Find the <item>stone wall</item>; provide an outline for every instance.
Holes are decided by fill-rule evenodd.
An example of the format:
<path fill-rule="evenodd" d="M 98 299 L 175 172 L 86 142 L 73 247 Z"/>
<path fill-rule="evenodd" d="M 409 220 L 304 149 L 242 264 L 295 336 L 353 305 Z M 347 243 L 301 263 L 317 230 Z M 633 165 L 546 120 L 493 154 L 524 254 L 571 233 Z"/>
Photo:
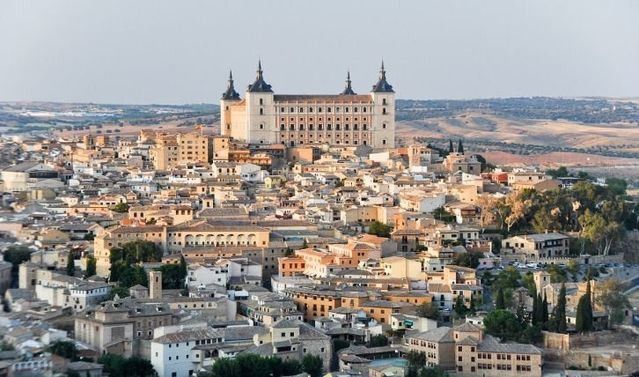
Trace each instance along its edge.
<path fill-rule="evenodd" d="M 544 348 L 556 350 L 567 351 L 582 348 L 604 346 L 614 344 L 635 344 L 639 343 L 639 337 L 631 332 L 620 330 L 615 331 L 609 330 L 582 334 L 564 334 L 542 331 Z"/>
<path fill-rule="evenodd" d="M 635 355 L 628 355 L 621 352 L 605 353 L 582 351 L 572 351 L 564 355 L 565 368 L 575 367 L 579 369 L 595 369 L 612 370 L 616 372 L 625 374 L 639 370 L 639 357 Z"/>

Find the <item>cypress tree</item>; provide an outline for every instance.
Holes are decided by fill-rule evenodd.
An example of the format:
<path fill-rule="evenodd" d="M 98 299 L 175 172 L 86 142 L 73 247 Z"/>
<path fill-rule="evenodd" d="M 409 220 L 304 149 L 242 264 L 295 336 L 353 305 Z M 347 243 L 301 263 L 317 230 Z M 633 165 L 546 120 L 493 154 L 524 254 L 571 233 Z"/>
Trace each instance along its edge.
<path fill-rule="evenodd" d="M 464 316 L 467 312 L 467 309 L 464 303 L 463 295 L 459 294 L 456 299 L 456 301 L 454 305 L 454 309 L 456 313 L 460 316 Z"/>
<path fill-rule="evenodd" d="M 542 305 L 542 324 L 546 324 L 547 323 L 549 319 L 548 304 L 546 293 L 544 291 L 544 295 Z"/>
<path fill-rule="evenodd" d="M 454 151 L 454 149 L 452 139 L 449 139 L 449 153 L 453 153 Z"/>
<path fill-rule="evenodd" d="M 471 294 L 470 302 L 469 311 L 471 314 L 475 314 L 476 313 L 476 309 L 474 299 L 474 298 Z"/>
<path fill-rule="evenodd" d="M 565 333 L 567 329 L 566 316 L 566 290 L 565 283 L 562 283 L 558 298 L 557 305 L 554 309 L 554 321 L 556 326 L 555 331 L 561 333 Z"/>
<path fill-rule="evenodd" d="M 504 295 L 503 288 L 500 287 L 498 291 L 495 303 L 495 308 L 498 309 L 505 309 L 505 300 Z"/>
<path fill-rule="evenodd" d="M 460 138 L 458 142 L 458 147 L 457 152 L 461 154 L 464 154 L 464 150 L 463 146 L 462 141 Z"/>
<path fill-rule="evenodd" d="M 74 276 L 75 272 L 75 266 L 73 256 L 69 251 L 66 269 L 66 272 L 68 276 Z"/>
<path fill-rule="evenodd" d="M 534 325 L 538 324 L 539 320 L 540 307 L 539 300 L 538 301 L 539 296 L 535 295 L 534 297 L 533 295 L 533 303 L 531 321 L 532 325 Z"/>
<path fill-rule="evenodd" d="M 593 330 L 593 311 L 592 307 L 591 296 L 590 281 L 587 282 L 586 293 L 578 300 L 576 323 L 576 330 L 580 332 L 587 332 Z"/>

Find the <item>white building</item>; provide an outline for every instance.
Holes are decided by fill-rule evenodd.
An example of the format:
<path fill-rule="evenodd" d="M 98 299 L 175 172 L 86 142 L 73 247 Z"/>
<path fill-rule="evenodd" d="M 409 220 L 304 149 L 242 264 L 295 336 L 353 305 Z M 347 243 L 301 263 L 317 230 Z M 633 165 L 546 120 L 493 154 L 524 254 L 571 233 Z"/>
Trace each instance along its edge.
<path fill-rule="evenodd" d="M 203 361 L 205 358 L 204 351 L 199 346 L 214 344 L 223 342 L 223 335 L 220 331 L 208 328 L 198 328 L 185 330 L 160 336 L 151 341 L 151 363 L 160 377 L 190 377 L 204 366 Z"/>

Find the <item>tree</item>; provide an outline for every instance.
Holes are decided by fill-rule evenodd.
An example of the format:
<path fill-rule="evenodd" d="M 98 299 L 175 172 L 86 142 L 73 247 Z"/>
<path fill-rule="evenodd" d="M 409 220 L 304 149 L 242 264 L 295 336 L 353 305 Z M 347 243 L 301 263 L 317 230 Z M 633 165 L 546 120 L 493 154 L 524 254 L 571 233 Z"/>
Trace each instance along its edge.
<path fill-rule="evenodd" d="M 567 270 L 571 275 L 573 281 L 576 281 L 577 277 L 578 274 L 580 270 L 580 266 L 576 259 L 571 259 L 567 264 L 566 268 Z"/>
<path fill-rule="evenodd" d="M 181 265 L 171 264 L 163 264 L 159 269 L 162 273 L 162 284 L 164 289 L 180 289 L 184 287 L 184 281 L 186 277 L 186 272 Z"/>
<path fill-rule="evenodd" d="M 511 266 L 508 266 L 498 274 L 492 285 L 493 289 L 497 289 L 501 288 L 505 290 L 506 289 L 511 289 L 518 288 L 520 285 L 519 280 L 521 279 L 521 275 L 519 271 L 515 268 Z"/>
<path fill-rule="evenodd" d="M 535 294 L 534 296 L 533 294 L 533 302 L 531 322 L 534 325 L 538 325 L 540 322 L 540 306 L 541 306 L 540 302 L 539 295 Z"/>
<path fill-rule="evenodd" d="M 454 310 L 458 316 L 463 317 L 467 314 L 468 310 L 465 305 L 464 300 L 463 294 L 460 293 L 457 297 L 454 306 Z"/>
<path fill-rule="evenodd" d="M 528 290 L 528 292 L 532 293 L 536 291 L 536 286 L 534 280 L 534 276 L 532 272 L 528 271 L 525 275 L 522 276 L 522 286 Z"/>
<path fill-rule="evenodd" d="M 70 341 L 63 341 L 59 340 L 54 342 L 48 347 L 48 351 L 56 355 L 63 357 L 72 361 L 78 360 L 78 351 L 76 347 L 74 342 Z"/>
<path fill-rule="evenodd" d="M 74 255 L 70 252 L 69 252 L 67 257 L 66 274 L 69 276 L 74 276 L 75 274 L 75 264 L 73 256 Z"/>
<path fill-rule="evenodd" d="M 117 204 L 111 208 L 111 211 L 118 213 L 127 213 L 129 210 L 130 206 L 126 203 L 119 203 Z"/>
<path fill-rule="evenodd" d="M 567 177 L 570 175 L 567 168 L 564 166 L 562 166 L 556 169 L 552 169 L 546 170 L 546 174 L 551 176 L 554 180 L 555 179 L 559 177 Z"/>
<path fill-rule="evenodd" d="M 138 284 L 147 285 L 147 280 L 146 273 L 142 267 L 137 265 L 139 262 L 157 262 L 161 261 L 162 255 L 162 250 L 157 247 L 153 242 L 147 241 L 139 240 L 126 243 L 119 247 L 114 248 L 110 250 L 110 259 L 111 265 L 110 280 L 119 282 L 120 286 L 127 287 Z"/>
<path fill-rule="evenodd" d="M 97 262 L 95 258 L 96 257 L 91 256 L 87 258 L 87 262 L 86 275 L 89 276 L 94 276 L 96 273 Z"/>
<path fill-rule="evenodd" d="M 557 265 L 553 264 L 552 264 L 546 268 L 546 272 L 550 275 L 550 279 L 551 283 L 563 283 L 567 281 L 567 277 L 566 270 L 565 270 Z"/>
<path fill-rule="evenodd" d="M 504 294 L 503 288 L 500 287 L 497 293 L 497 296 L 495 302 L 495 308 L 499 310 L 502 310 L 506 308 Z"/>
<path fill-rule="evenodd" d="M 439 310 L 437 306 L 432 302 L 425 303 L 427 302 L 425 302 L 417 306 L 417 314 L 418 316 L 426 318 L 435 320 L 439 320 L 440 316 Z"/>
<path fill-rule="evenodd" d="M 476 314 L 476 307 L 474 297 L 475 296 L 471 295 L 469 306 L 469 310 L 468 308 L 469 313 L 474 314 L 472 315 Z"/>
<path fill-rule="evenodd" d="M 111 290 L 108 297 L 109 301 L 114 299 L 116 295 L 120 298 L 124 298 L 129 296 L 129 289 L 124 287 L 114 286 Z"/>
<path fill-rule="evenodd" d="M 380 237 L 384 237 L 388 238 L 390 236 L 391 228 L 391 227 L 378 221 L 375 221 L 369 225 L 368 233 L 371 234 L 376 235 Z"/>
<path fill-rule="evenodd" d="M 5 250 L 4 255 L 4 260 L 13 264 L 11 265 L 17 274 L 19 264 L 29 260 L 30 256 L 33 251 L 29 247 L 12 245 Z"/>
<path fill-rule="evenodd" d="M 406 375 L 406 377 L 418 377 L 419 370 L 425 365 L 426 361 L 426 355 L 422 352 L 411 350 L 406 355 L 406 360 L 408 361 L 408 365 Z"/>
<path fill-rule="evenodd" d="M 497 208 L 498 204 L 498 200 L 494 196 L 490 195 L 482 195 L 477 198 L 476 204 L 479 209 L 480 228 L 484 228 L 488 224 L 492 224 L 497 220 L 498 216 Z"/>
<path fill-rule="evenodd" d="M 475 269 L 479 266 L 480 253 L 472 252 L 462 253 L 457 255 L 454 260 L 453 264 L 459 266 L 463 267 L 467 267 Z"/>
<path fill-rule="evenodd" d="M 557 302 L 553 312 L 553 316 L 554 330 L 560 333 L 565 333 L 567 329 L 566 314 L 566 290 L 565 283 L 562 284 Z"/>
<path fill-rule="evenodd" d="M 447 377 L 449 373 L 447 373 L 439 367 L 424 367 L 420 370 L 419 375 L 419 377 Z"/>
<path fill-rule="evenodd" d="M 522 330 L 521 325 L 516 316 L 508 310 L 502 309 L 498 309 L 492 311 L 485 316 L 484 321 L 485 333 L 495 336 L 505 341 L 515 341 L 519 339 L 520 333 Z"/>
<path fill-rule="evenodd" d="M 606 184 L 608 189 L 615 195 L 620 196 L 624 196 L 626 193 L 626 191 L 628 184 L 624 179 L 615 178 L 611 177 L 612 178 L 606 178 Z"/>
<path fill-rule="evenodd" d="M 104 365 L 104 372 L 110 375 L 115 376 L 140 377 L 155 377 L 157 374 L 149 360 L 143 359 L 138 357 L 124 358 L 123 356 L 112 354 L 105 354 L 100 357 L 97 362 Z"/>
<path fill-rule="evenodd" d="M 336 354 L 339 350 L 344 349 L 349 347 L 351 343 L 348 341 L 340 339 L 334 339 L 333 342 L 333 350 Z"/>
<path fill-rule="evenodd" d="M 542 307 L 541 321 L 542 325 L 545 325 L 549 321 L 548 302 L 546 293 L 544 291 L 544 294 L 541 309 Z"/>
<path fill-rule="evenodd" d="M 384 335 L 382 334 L 378 334 L 380 335 L 375 335 L 371 337 L 369 343 L 369 347 L 379 347 L 386 346 L 390 343 L 389 342 L 388 338 Z"/>
<path fill-rule="evenodd" d="M 320 357 L 316 355 L 306 354 L 302 360 L 302 367 L 303 371 L 307 373 L 312 377 L 321 377 L 323 370 L 323 362 Z"/>
<path fill-rule="evenodd" d="M 601 283 L 600 292 L 601 292 L 597 298 L 597 302 L 606 309 L 609 315 L 611 324 L 619 324 L 623 322 L 625 316 L 624 311 L 632 307 L 628 299 L 628 297 L 624 292 L 626 287 L 617 279 L 607 279 Z"/>
<path fill-rule="evenodd" d="M 589 280 L 587 283 L 586 293 L 580 297 L 577 307 L 576 319 L 576 323 L 575 327 L 576 331 L 581 332 L 588 332 L 593 330 L 593 313 L 590 282 Z"/>
<path fill-rule="evenodd" d="M 439 220 L 444 222 L 449 223 L 455 222 L 456 218 L 454 214 L 449 213 L 443 206 L 435 209 L 432 213 L 433 217 Z"/>
<path fill-rule="evenodd" d="M 593 212 L 589 209 L 586 209 L 585 213 L 579 217 L 579 222 L 582 226 L 581 235 L 597 247 L 597 252 L 602 255 L 608 255 L 614 241 L 616 241 L 620 234 L 621 230 L 621 225 L 612 219 L 608 218 L 601 214 Z"/>
<path fill-rule="evenodd" d="M 510 213 L 504 220 L 507 227 L 507 231 L 510 232 L 512 227 L 519 221 L 524 218 L 527 208 L 525 202 L 515 198 L 510 201 Z"/>

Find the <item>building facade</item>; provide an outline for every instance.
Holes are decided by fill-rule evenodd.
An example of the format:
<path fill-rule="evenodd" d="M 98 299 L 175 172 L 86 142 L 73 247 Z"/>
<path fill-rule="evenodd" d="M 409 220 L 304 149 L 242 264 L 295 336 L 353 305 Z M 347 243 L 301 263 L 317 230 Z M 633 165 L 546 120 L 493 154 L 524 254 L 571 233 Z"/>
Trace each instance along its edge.
<path fill-rule="evenodd" d="M 276 95 L 269 84 L 265 82 L 260 62 L 258 67 L 256 80 L 247 89 L 244 100 L 235 90 L 232 75 L 229 78 L 228 87 L 221 100 L 221 134 L 253 144 L 272 144 L 281 143 L 291 147 L 313 144 L 324 144 L 346 146 L 367 145 L 374 148 L 394 148 L 395 122 L 395 92 L 386 79 L 386 72 L 382 63 L 379 79 L 368 94 L 356 94 L 351 87 L 350 73 L 347 77 L 345 89 L 338 95 Z"/>

